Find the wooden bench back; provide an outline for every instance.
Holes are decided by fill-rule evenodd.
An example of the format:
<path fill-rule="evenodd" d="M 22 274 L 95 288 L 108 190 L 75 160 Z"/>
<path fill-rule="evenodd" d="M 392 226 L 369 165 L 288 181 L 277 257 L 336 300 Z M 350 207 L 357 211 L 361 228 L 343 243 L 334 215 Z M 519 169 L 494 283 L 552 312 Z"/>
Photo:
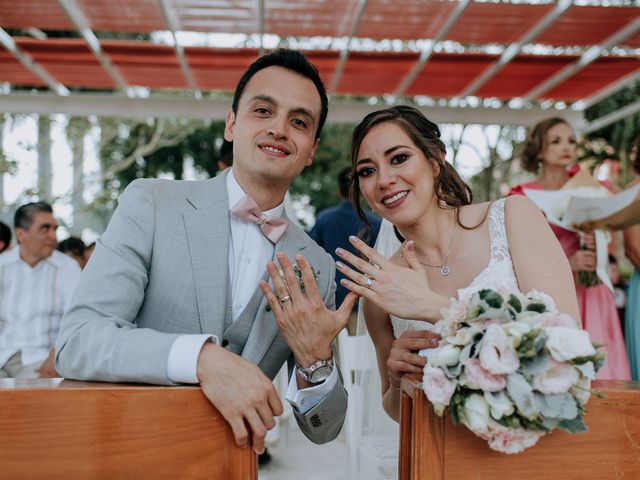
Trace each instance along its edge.
<path fill-rule="evenodd" d="M 257 479 L 256 457 L 249 448 L 241 449 L 236 446 L 230 427 L 197 387 L 168 387 L 63 381 L 62 379 L 22 380 L 0 379 L 0 478 L 13 479 L 156 479 Z"/>

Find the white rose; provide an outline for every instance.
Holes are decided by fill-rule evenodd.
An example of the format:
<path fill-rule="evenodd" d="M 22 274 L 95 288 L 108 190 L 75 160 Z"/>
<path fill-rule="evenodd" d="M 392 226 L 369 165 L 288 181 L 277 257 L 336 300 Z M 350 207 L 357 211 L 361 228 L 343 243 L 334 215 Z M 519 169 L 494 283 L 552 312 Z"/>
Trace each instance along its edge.
<path fill-rule="evenodd" d="M 596 351 L 591 342 L 587 331 L 563 327 L 550 327 L 543 329 L 548 337 L 546 346 L 554 359 L 560 362 L 569 361 L 575 358 L 594 355 Z"/>
<path fill-rule="evenodd" d="M 457 364 L 460 356 L 461 348 L 454 345 L 447 344 L 430 351 L 427 358 L 430 365 L 434 367 L 448 366 L 452 366 Z"/>
<path fill-rule="evenodd" d="M 531 327 L 527 323 L 515 321 L 503 325 L 503 329 L 506 334 L 511 338 L 512 345 L 516 348 L 520 345 L 522 336 L 530 331 Z"/>
<path fill-rule="evenodd" d="M 583 377 L 571 388 L 570 392 L 581 406 L 585 406 L 590 397 L 591 391 L 591 380 L 585 377 Z"/>
<path fill-rule="evenodd" d="M 489 415 L 489 405 L 483 395 L 474 393 L 469 396 L 465 401 L 464 406 L 464 416 L 465 414 L 464 424 L 471 430 L 476 433 L 485 433 L 488 431 Z"/>
<path fill-rule="evenodd" d="M 543 374 L 533 376 L 532 387 L 543 394 L 559 394 L 568 392 L 571 387 L 578 381 L 579 377 L 578 370 L 572 365 L 568 363 L 560 363 L 553 360 L 549 360 L 549 367 Z"/>
<path fill-rule="evenodd" d="M 456 345 L 463 346 L 467 345 L 472 342 L 475 335 L 480 331 L 478 328 L 470 327 L 464 327 L 466 328 L 461 328 L 456 331 L 455 334 L 447 337 L 446 340 L 448 343 Z"/>
<path fill-rule="evenodd" d="M 532 301 L 542 303 L 544 304 L 549 312 L 553 312 L 557 311 L 557 308 L 555 302 L 552 297 L 545 293 L 534 289 L 526 294 L 529 300 L 525 303 L 529 303 Z"/>
<path fill-rule="evenodd" d="M 510 340 L 506 335 L 502 327 L 496 324 L 492 324 L 487 328 L 482 341 L 482 345 L 480 349 L 479 358 L 483 368 L 494 374 L 508 374 L 513 373 L 519 368 L 519 362 L 516 351 Z"/>
<path fill-rule="evenodd" d="M 504 391 L 494 393 L 484 392 L 484 397 L 489 405 L 492 418 L 499 420 L 504 416 L 508 416 L 514 413 L 515 407 Z"/>

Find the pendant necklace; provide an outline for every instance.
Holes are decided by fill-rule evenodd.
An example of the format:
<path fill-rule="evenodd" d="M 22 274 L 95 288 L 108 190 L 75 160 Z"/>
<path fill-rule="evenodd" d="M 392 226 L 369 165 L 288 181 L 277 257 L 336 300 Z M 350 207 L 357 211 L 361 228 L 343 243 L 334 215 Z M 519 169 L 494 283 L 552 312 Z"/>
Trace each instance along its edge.
<path fill-rule="evenodd" d="M 423 262 L 418 260 L 422 265 L 429 267 L 436 268 L 440 268 L 440 272 L 441 276 L 445 277 L 450 274 L 450 268 L 447 263 L 448 263 L 449 254 L 451 253 L 456 228 L 455 221 L 456 218 L 454 214 L 454 223 L 452 227 L 451 240 L 450 240 L 447 252 L 442 261 L 442 265 L 434 265 Z"/>

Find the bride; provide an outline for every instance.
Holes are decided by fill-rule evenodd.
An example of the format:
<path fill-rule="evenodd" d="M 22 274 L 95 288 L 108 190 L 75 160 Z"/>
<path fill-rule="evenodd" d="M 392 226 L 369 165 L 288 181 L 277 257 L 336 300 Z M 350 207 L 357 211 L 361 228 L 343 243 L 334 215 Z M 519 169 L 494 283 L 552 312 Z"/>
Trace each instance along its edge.
<path fill-rule="evenodd" d="M 504 287 L 527 292 L 534 290 L 543 291 L 553 298 L 559 311 L 578 319 L 579 313 L 574 284 L 568 261 L 544 217 L 534 204 L 524 197 L 511 197 L 490 203 L 472 204 L 471 191 L 452 166 L 445 161 L 446 150 L 437 126 L 412 107 L 398 106 L 368 114 L 354 131 L 351 151 L 353 164 L 352 201 L 358 207 L 362 196 L 373 209 L 391 223 L 402 244 L 388 259 L 353 236 L 350 241 L 362 253 L 362 259 L 343 250 L 337 252 L 344 262 L 337 262 L 337 267 L 347 278 L 341 283 L 361 297 L 361 309 L 376 352 L 383 408 L 391 418 L 399 420 L 400 380 L 405 373 L 420 373 L 426 361 L 416 351 L 437 346 L 437 335 L 428 331 L 440 318 L 440 309 L 449 305 L 451 299 L 469 294 L 479 289 Z"/>

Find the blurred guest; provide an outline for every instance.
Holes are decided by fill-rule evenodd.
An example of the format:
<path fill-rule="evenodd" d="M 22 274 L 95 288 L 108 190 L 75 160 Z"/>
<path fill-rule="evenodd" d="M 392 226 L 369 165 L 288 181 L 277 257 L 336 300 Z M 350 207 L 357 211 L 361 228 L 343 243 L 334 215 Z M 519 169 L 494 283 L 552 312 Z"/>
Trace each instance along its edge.
<path fill-rule="evenodd" d="M 624 240 L 625 256 L 630 260 L 634 267 L 627 291 L 627 302 L 625 314 L 625 339 L 631 370 L 631 375 L 633 380 L 640 380 L 640 267 L 640 225 L 636 225 L 623 230 Z M 640 183 L 640 137 L 638 137 L 633 151 L 634 159 L 632 165 L 636 175 L 630 186 Z"/>
<path fill-rule="evenodd" d="M 315 224 L 308 234 L 338 262 L 339 258 L 336 254 L 336 249 L 341 248 L 358 255 L 358 252 L 349 240 L 350 236 L 358 235 L 364 224 L 359 218 L 357 213 L 349 199 L 350 177 L 351 167 L 347 167 L 340 172 L 337 179 L 338 183 L 338 194 L 340 198 L 339 204 L 321 211 L 318 216 Z M 381 217 L 367 210 L 366 216 L 370 226 L 370 231 L 366 233 L 364 238 L 369 246 L 374 246 L 381 224 Z M 340 305 L 349 292 L 340 282 L 345 276 L 337 269 L 336 274 L 336 304 Z M 353 310 L 348 326 L 349 335 L 355 335 L 357 319 L 357 305 Z"/>
<path fill-rule="evenodd" d="M 11 229 L 4 223 L 0 221 L 0 254 L 6 250 L 10 247 L 11 239 L 12 238 Z"/>
<path fill-rule="evenodd" d="M 521 162 L 524 169 L 538 175 L 536 180 L 513 187 L 510 194 L 523 194 L 525 189 L 559 190 L 569 179 L 575 170 L 571 169 L 575 162 L 576 150 L 576 140 L 574 132 L 567 122 L 561 118 L 550 118 L 541 121 L 533 127 L 526 139 L 521 154 Z M 607 360 L 598 373 L 598 379 L 611 379 L 628 380 L 630 376 L 629 366 L 621 327 L 613 295 L 607 286 L 602 283 L 586 286 L 577 280 L 576 286 L 583 327 L 588 331 L 593 341 L 604 345 L 607 352 Z M 584 235 L 581 243 L 581 235 L 551 224 L 551 227 L 567 256 L 572 270 L 576 276 L 581 272 L 595 272 L 596 268 L 595 237 L 593 233 Z"/>
<path fill-rule="evenodd" d="M 61 318 L 67 306 L 81 271 L 76 261 L 55 250 L 57 224 L 50 205 L 44 202 L 23 204 L 15 213 L 14 225 L 18 246 L 0 255 L 0 290 L 2 294 L 0 309 L 0 377 L 19 378 L 52 377 L 58 376 L 53 365 L 53 346 L 56 339 Z"/>
<path fill-rule="evenodd" d="M 86 264 L 85 253 L 86 247 L 84 243 L 80 238 L 71 236 L 66 239 L 62 241 L 58 244 L 57 250 L 67 255 L 76 260 L 83 270 Z"/>

